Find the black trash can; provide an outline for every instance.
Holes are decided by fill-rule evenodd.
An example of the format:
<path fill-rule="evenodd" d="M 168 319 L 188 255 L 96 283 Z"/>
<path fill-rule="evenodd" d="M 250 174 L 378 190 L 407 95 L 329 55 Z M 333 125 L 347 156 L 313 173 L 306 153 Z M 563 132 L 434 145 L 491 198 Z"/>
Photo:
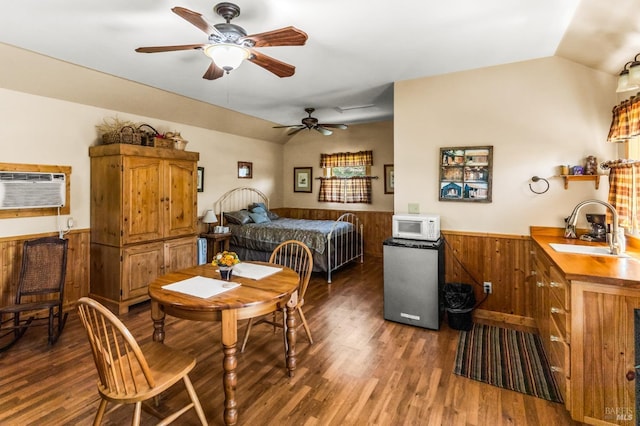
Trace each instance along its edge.
<path fill-rule="evenodd" d="M 447 283 L 444 287 L 445 308 L 447 312 L 448 325 L 453 329 L 467 331 L 471 329 L 473 325 L 472 316 L 472 312 L 476 302 L 472 285 L 461 283 Z"/>

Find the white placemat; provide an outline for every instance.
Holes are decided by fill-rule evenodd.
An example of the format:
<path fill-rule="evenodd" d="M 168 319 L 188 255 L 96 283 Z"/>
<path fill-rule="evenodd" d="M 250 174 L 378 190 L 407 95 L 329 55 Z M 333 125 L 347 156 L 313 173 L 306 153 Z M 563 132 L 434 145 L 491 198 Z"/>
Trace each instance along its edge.
<path fill-rule="evenodd" d="M 282 270 L 282 267 L 277 267 L 261 265 L 249 263 L 240 263 L 235 265 L 233 269 L 233 274 L 246 278 L 257 280 L 267 277 L 276 273 Z"/>
<path fill-rule="evenodd" d="M 232 289 L 239 286 L 241 284 L 199 276 L 196 276 L 191 278 L 161 287 L 164 289 L 178 292 L 202 298 L 208 298 Z"/>

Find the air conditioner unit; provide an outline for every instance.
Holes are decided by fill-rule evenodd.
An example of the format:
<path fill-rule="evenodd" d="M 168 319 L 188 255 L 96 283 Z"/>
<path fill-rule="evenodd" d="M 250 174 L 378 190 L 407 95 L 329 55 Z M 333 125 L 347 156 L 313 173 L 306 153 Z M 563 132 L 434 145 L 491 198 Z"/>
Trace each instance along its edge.
<path fill-rule="evenodd" d="M 57 207 L 63 207 L 66 202 L 66 178 L 64 173 L 19 172 L 7 171 L 0 171 L 0 209 L 46 208 Z"/>

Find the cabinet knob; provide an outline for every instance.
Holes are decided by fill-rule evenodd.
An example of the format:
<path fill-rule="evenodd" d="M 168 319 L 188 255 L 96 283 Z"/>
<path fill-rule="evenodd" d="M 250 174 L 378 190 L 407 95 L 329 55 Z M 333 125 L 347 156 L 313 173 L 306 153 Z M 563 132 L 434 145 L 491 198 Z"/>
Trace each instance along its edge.
<path fill-rule="evenodd" d="M 550 310 L 552 314 L 558 314 L 563 312 L 563 310 L 561 308 L 551 307 Z"/>
<path fill-rule="evenodd" d="M 550 283 L 550 287 L 555 288 L 563 287 L 558 282 L 552 281 Z"/>
<path fill-rule="evenodd" d="M 636 375 L 636 373 L 632 370 L 631 370 L 627 372 L 625 378 L 629 381 L 633 381 L 635 379 Z"/>
<path fill-rule="evenodd" d="M 563 370 L 559 367 L 555 366 L 550 366 L 551 371 L 554 372 L 560 372 Z"/>
<path fill-rule="evenodd" d="M 550 336 L 550 341 L 554 342 L 558 342 L 562 341 L 560 337 L 553 335 Z"/>
<path fill-rule="evenodd" d="M 538 287 L 544 287 L 544 283 L 540 281 L 537 281 L 536 284 Z"/>

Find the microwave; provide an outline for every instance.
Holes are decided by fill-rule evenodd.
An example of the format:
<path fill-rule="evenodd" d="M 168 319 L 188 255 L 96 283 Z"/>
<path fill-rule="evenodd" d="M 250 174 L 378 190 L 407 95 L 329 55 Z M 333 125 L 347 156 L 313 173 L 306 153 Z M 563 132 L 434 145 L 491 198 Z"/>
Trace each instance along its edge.
<path fill-rule="evenodd" d="M 392 218 L 392 234 L 393 238 L 397 238 L 417 240 L 437 241 L 440 237 L 440 216 L 431 214 L 394 214 Z"/>

